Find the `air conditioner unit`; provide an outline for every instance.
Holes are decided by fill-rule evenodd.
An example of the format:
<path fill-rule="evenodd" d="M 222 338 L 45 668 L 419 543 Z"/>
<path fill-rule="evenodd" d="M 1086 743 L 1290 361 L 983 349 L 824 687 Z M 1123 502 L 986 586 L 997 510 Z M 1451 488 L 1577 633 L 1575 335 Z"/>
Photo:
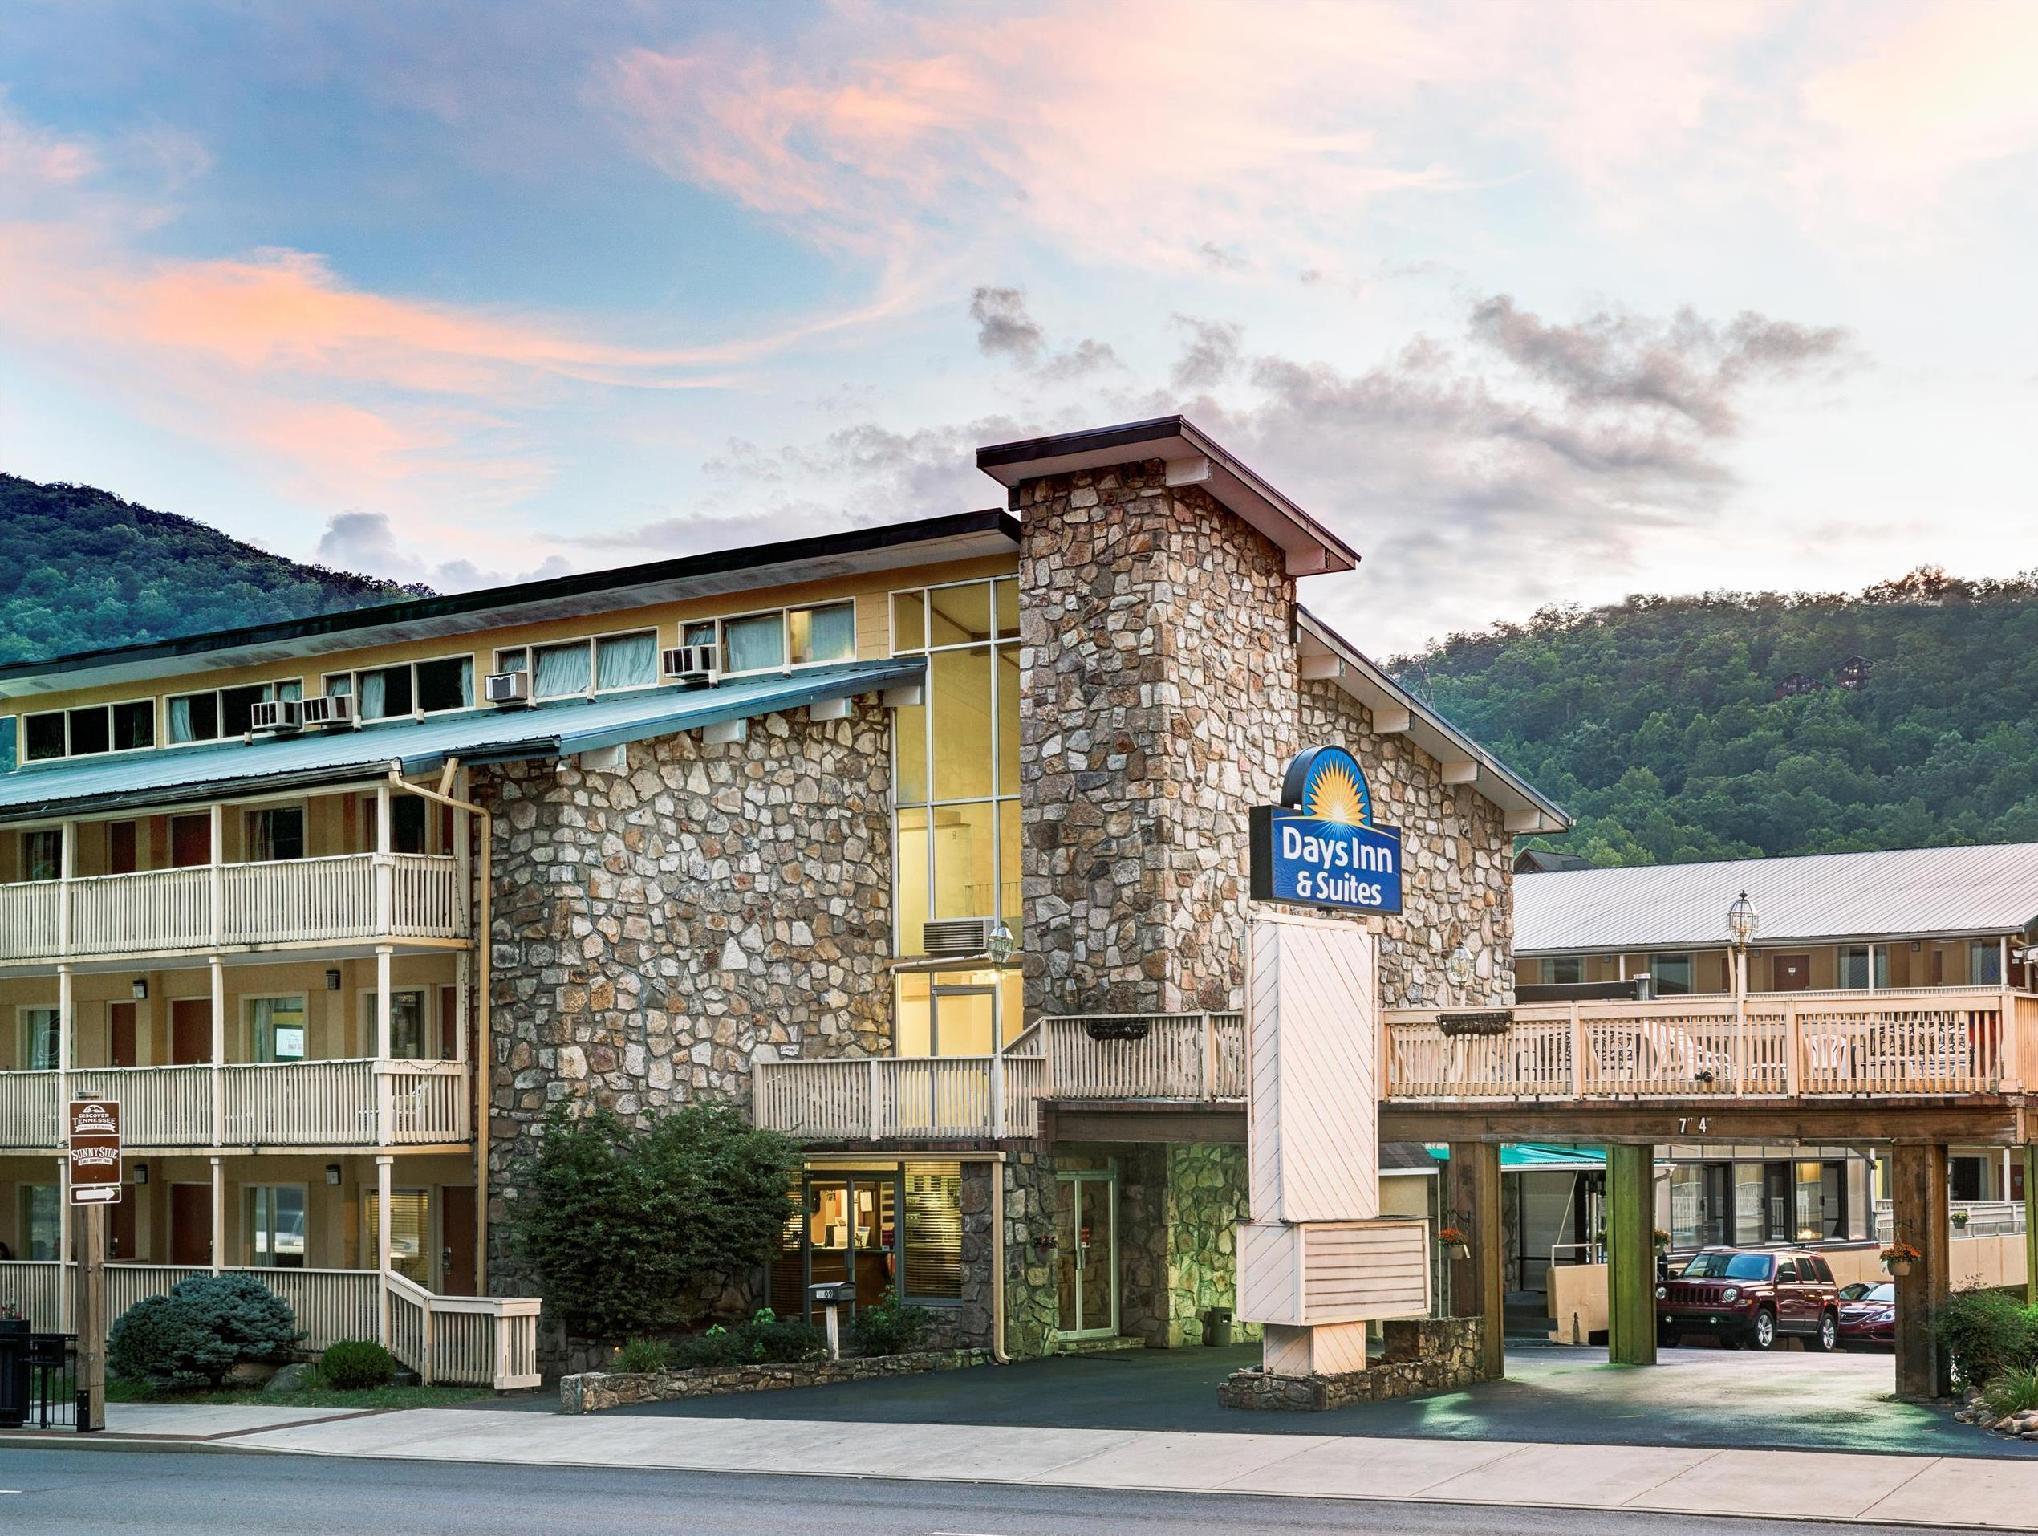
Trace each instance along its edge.
<path fill-rule="evenodd" d="M 259 733 L 274 733 L 298 730 L 301 725 L 300 702 L 296 700 L 273 700 L 254 703 L 251 708 L 250 730 Z"/>
<path fill-rule="evenodd" d="M 992 933 L 998 920 L 993 917 L 974 917 L 926 922 L 923 927 L 923 947 L 929 957 L 982 955 L 990 949 Z"/>
<path fill-rule="evenodd" d="M 487 675 L 484 682 L 484 697 L 489 704 L 499 706 L 516 706 L 529 704 L 531 700 L 531 680 L 529 672 L 506 672 Z"/>
<path fill-rule="evenodd" d="M 354 700 L 350 694 L 316 696 L 303 700 L 299 707 L 301 723 L 305 725 L 326 727 L 351 725 L 354 720 Z"/>
<path fill-rule="evenodd" d="M 712 684 L 719 675 L 718 649 L 714 644 L 687 644 L 662 651 L 662 671 L 668 679 L 679 681 Z"/>

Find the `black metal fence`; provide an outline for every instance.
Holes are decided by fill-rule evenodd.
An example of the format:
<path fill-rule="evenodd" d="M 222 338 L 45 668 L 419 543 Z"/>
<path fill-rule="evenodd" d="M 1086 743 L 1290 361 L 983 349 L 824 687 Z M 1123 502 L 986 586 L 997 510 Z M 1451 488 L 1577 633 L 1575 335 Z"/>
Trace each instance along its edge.
<path fill-rule="evenodd" d="M 73 1335 L 29 1332 L 24 1328 L 10 1328 L 0 1319 L 0 1428 L 75 1428 L 79 1422 L 78 1397 L 77 1339 Z"/>

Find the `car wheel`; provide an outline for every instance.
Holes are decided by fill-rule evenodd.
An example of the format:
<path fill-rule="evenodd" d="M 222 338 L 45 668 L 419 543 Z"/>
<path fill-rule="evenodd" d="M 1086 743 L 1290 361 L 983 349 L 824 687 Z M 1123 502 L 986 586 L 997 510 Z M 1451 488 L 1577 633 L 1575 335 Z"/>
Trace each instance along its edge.
<path fill-rule="evenodd" d="M 1777 1336 L 1775 1315 L 1768 1307 L 1758 1310 L 1753 1327 L 1751 1341 L 1757 1350 L 1768 1351 L 1774 1348 Z"/>
<path fill-rule="evenodd" d="M 1818 1347 L 1823 1352 L 1833 1352 L 1838 1344 L 1838 1329 L 1836 1317 L 1830 1312 L 1824 1312 L 1821 1317 L 1818 1334 Z"/>

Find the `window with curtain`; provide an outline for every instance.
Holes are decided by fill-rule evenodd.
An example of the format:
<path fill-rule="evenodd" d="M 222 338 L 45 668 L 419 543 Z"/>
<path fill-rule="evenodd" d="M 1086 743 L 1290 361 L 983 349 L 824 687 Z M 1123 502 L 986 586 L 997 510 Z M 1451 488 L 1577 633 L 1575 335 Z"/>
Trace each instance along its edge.
<path fill-rule="evenodd" d="M 401 717 L 413 713 L 415 702 L 412 667 L 405 664 L 365 671 L 358 674 L 360 693 L 359 716 L 365 720 Z"/>
<path fill-rule="evenodd" d="M 390 1261 L 392 1269 L 419 1285 L 430 1287 L 431 1269 L 428 1243 L 430 1227 L 428 1194 L 423 1190 L 399 1189 L 392 1192 L 390 1207 L 391 1245 Z M 363 1250 L 372 1266 L 379 1244 L 379 1192 L 367 1192 L 362 1204 L 366 1226 Z"/>
<path fill-rule="evenodd" d="M 904 1292 L 909 1299 L 958 1300 L 961 1295 L 962 1263 L 961 1173 L 959 1164 L 906 1164 L 904 1175 Z"/>
<path fill-rule="evenodd" d="M 595 681 L 598 690 L 627 689 L 656 685 L 658 678 L 658 649 L 656 632 L 647 630 L 639 633 L 601 637 L 595 643 Z"/>
<path fill-rule="evenodd" d="M 731 673 L 777 668 L 785 665 L 784 616 L 782 612 L 725 620 L 722 625 L 725 650 L 725 671 Z"/>
<path fill-rule="evenodd" d="M 19 1012 L 22 1041 L 21 1059 L 25 1071 L 52 1071 L 58 1069 L 61 1043 L 59 1012 L 56 1007 L 26 1007 Z"/>
<path fill-rule="evenodd" d="M 791 659 L 795 665 L 853 660 L 857 651 L 854 602 L 842 602 L 818 607 L 790 609 L 787 615 Z"/>
<path fill-rule="evenodd" d="M 473 663 L 471 655 L 417 663 L 415 667 L 415 696 L 418 709 L 428 713 L 470 708 L 473 701 Z"/>
<path fill-rule="evenodd" d="M 1975 985 L 1999 985 L 2001 981 L 2001 954 L 1997 940 L 1976 940 L 1971 943 L 1970 950 L 1969 982 Z"/>
<path fill-rule="evenodd" d="M 305 1266 L 307 1190 L 303 1185 L 252 1186 L 245 1191 L 247 1243 L 251 1267 L 301 1268 Z"/>
<path fill-rule="evenodd" d="M 358 678 L 359 690 L 358 715 L 360 719 L 369 720 L 384 718 L 388 712 L 387 706 L 388 700 L 385 671 L 374 671 L 361 673 Z"/>
<path fill-rule="evenodd" d="M 391 990 L 391 1058 L 398 1060 L 436 1059 L 437 1051 L 427 1050 L 426 1018 L 427 992 L 422 989 L 411 988 Z M 363 994 L 366 1029 L 370 1041 L 375 1038 L 376 996 L 370 991 Z"/>
<path fill-rule="evenodd" d="M 113 749 L 119 751 L 137 750 L 152 747 L 155 742 L 155 708 L 153 700 L 142 700 L 112 705 L 111 710 Z"/>
<path fill-rule="evenodd" d="M 21 835 L 22 875 L 26 881 L 50 881 L 62 878 L 63 832 L 60 827 L 26 832 Z"/>
<path fill-rule="evenodd" d="M 20 1231 L 23 1241 L 23 1251 L 16 1257 L 33 1262 L 48 1262 L 60 1259 L 61 1235 L 60 1191 L 56 1184 L 23 1185 L 20 1190 Z"/>
<path fill-rule="evenodd" d="M 265 808 L 249 812 L 247 820 L 247 859 L 252 862 L 302 859 L 305 854 L 304 812 L 302 806 Z"/>
<path fill-rule="evenodd" d="M 27 762 L 61 758 L 66 754 L 66 719 L 62 710 L 26 716 L 24 754 Z"/>
<path fill-rule="evenodd" d="M 306 1057 L 306 1004 L 303 995 L 252 998 L 246 1001 L 253 1053 L 257 1061 L 266 1063 L 303 1061 Z"/>
<path fill-rule="evenodd" d="M 533 655 L 533 697 L 540 699 L 569 697 L 587 694 L 591 681 L 590 647 L 585 640 L 536 648 Z"/>

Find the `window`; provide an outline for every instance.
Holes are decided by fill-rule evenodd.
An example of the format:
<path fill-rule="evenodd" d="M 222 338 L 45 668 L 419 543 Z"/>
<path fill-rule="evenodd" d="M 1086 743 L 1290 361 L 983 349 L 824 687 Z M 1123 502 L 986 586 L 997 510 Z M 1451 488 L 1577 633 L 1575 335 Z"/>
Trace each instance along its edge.
<path fill-rule="evenodd" d="M 905 1171 L 904 1208 L 904 1251 L 901 1257 L 907 1299 L 957 1300 L 961 1299 L 962 1261 L 961 1170 L 958 1164 L 907 1164 Z"/>
<path fill-rule="evenodd" d="M 35 1184 L 20 1187 L 20 1231 L 23 1250 L 16 1257 L 33 1262 L 49 1262 L 61 1258 L 60 1188 L 53 1184 Z"/>
<path fill-rule="evenodd" d="M 800 665 L 854 660 L 856 652 L 855 614 L 853 602 L 843 602 L 818 607 L 789 609 L 787 613 L 789 651 L 792 664 Z"/>
<path fill-rule="evenodd" d="M 1888 950 L 1886 946 L 1841 946 L 1838 956 L 1839 987 L 1849 989 L 1885 988 L 1888 983 Z"/>
<path fill-rule="evenodd" d="M 56 1071 L 60 1064 L 61 1034 L 59 1010 L 51 1006 L 25 1006 L 18 1010 L 21 1046 L 19 1058 L 25 1071 Z"/>
<path fill-rule="evenodd" d="M 305 855 L 304 809 L 297 806 L 258 809 L 248 812 L 246 820 L 246 858 L 250 863 L 302 859 Z"/>
<path fill-rule="evenodd" d="M 415 1283 L 429 1288 L 431 1280 L 429 1238 L 431 1229 L 428 1193 L 421 1189 L 400 1189 L 392 1191 L 390 1206 L 391 1247 L 390 1262 L 393 1269 Z M 366 1193 L 362 1206 L 365 1224 L 364 1253 L 373 1256 L 379 1251 L 379 1193 L 371 1191 Z"/>
<path fill-rule="evenodd" d="M 724 672 L 732 674 L 853 660 L 856 654 L 855 606 L 852 600 L 822 605 L 799 607 L 719 620 Z M 687 631 L 687 643 L 696 643 L 695 629 L 706 627 L 689 625 Z"/>
<path fill-rule="evenodd" d="M 534 697 L 542 699 L 584 695 L 588 692 L 592 681 L 589 644 L 583 640 L 568 644 L 540 647 L 534 651 Z"/>
<path fill-rule="evenodd" d="M 253 1186 L 245 1190 L 248 1261 L 253 1267 L 301 1268 L 305 1266 L 307 1189 L 301 1185 Z"/>
<path fill-rule="evenodd" d="M 436 1059 L 437 1051 L 427 1050 L 426 1007 L 428 994 L 423 988 L 392 989 L 391 1007 L 390 1058 L 397 1060 L 419 1060 Z M 364 1014 L 367 1035 L 372 1048 L 376 1040 L 377 998 L 371 989 L 363 994 Z"/>
<path fill-rule="evenodd" d="M 723 620 L 724 652 L 724 672 L 733 673 L 780 668 L 785 664 L 784 616 L 782 612 Z"/>
<path fill-rule="evenodd" d="M 302 995 L 248 998 L 245 1005 L 250 1037 L 251 1054 L 256 1061 L 266 1063 L 303 1061 L 306 1057 L 306 1001 Z"/>
<path fill-rule="evenodd" d="M 1692 957 L 1688 954 L 1673 955 L 1656 955 L 1651 957 L 1651 971 L 1653 991 L 1658 996 L 1689 994 L 1692 990 Z"/>
<path fill-rule="evenodd" d="M 154 746 L 155 705 L 152 699 L 31 714 L 24 718 L 25 760 L 34 761 L 144 749 Z"/>
<path fill-rule="evenodd" d="M 328 696 L 355 695 L 359 720 L 366 721 L 400 718 L 420 713 L 437 713 L 473 707 L 473 656 L 464 655 L 326 675 L 322 683 Z"/>
<path fill-rule="evenodd" d="M 404 854 L 423 854 L 428 851 L 426 801 L 407 792 L 391 796 L 390 852 Z M 378 800 L 373 795 L 362 798 L 362 824 L 367 842 L 372 849 L 377 843 Z"/>
<path fill-rule="evenodd" d="M 2000 985 L 2002 980 L 2001 967 L 2001 951 L 1998 941 L 1991 939 L 1971 941 L 1969 957 L 1969 983 L 1975 985 Z"/>
<path fill-rule="evenodd" d="M 1583 957 L 1549 957 L 1543 962 L 1545 983 L 1553 985 L 1580 984 L 1583 980 Z"/>
<path fill-rule="evenodd" d="M 543 700 L 586 696 L 591 693 L 655 686 L 659 681 L 658 632 L 648 629 L 539 646 L 503 648 L 495 653 L 495 671 L 505 673 L 532 673 L 532 698 Z"/>
<path fill-rule="evenodd" d="M 274 682 L 171 696 L 166 701 L 167 738 L 172 745 L 230 738 L 247 734 L 252 729 L 252 710 L 256 703 L 301 699 L 302 679 L 287 679 Z"/>
<path fill-rule="evenodd" d="M 595 642 L 595 686 L 598 692 L 654 686 L 658 681 L 658 655 L 657 636 L 653 630 L 633 634 L 598 637 Z"/>
<path fill-rule="evenodd" d="M 897 952 L 904 955 L 924 953 L 923 924 L 935 918 L 1000 917 L 1017 937 L 1021 919 L 1019 888 L 1021 860 L 1018 805 L 1019 650 L 1010 633 L 1016 625 L 1016 583 L 1003 579 L 897 592 L 890 595 L 894 651 L 930 650 L 925 703 L 894 711 Z"/>
<path fill-rule="evenodd" d="M 63 870 L 63 830 L 58 828 L 28 831 L 21 834 L 21 875 L 25 881 L 47 881 L 61 879 Z"/>

